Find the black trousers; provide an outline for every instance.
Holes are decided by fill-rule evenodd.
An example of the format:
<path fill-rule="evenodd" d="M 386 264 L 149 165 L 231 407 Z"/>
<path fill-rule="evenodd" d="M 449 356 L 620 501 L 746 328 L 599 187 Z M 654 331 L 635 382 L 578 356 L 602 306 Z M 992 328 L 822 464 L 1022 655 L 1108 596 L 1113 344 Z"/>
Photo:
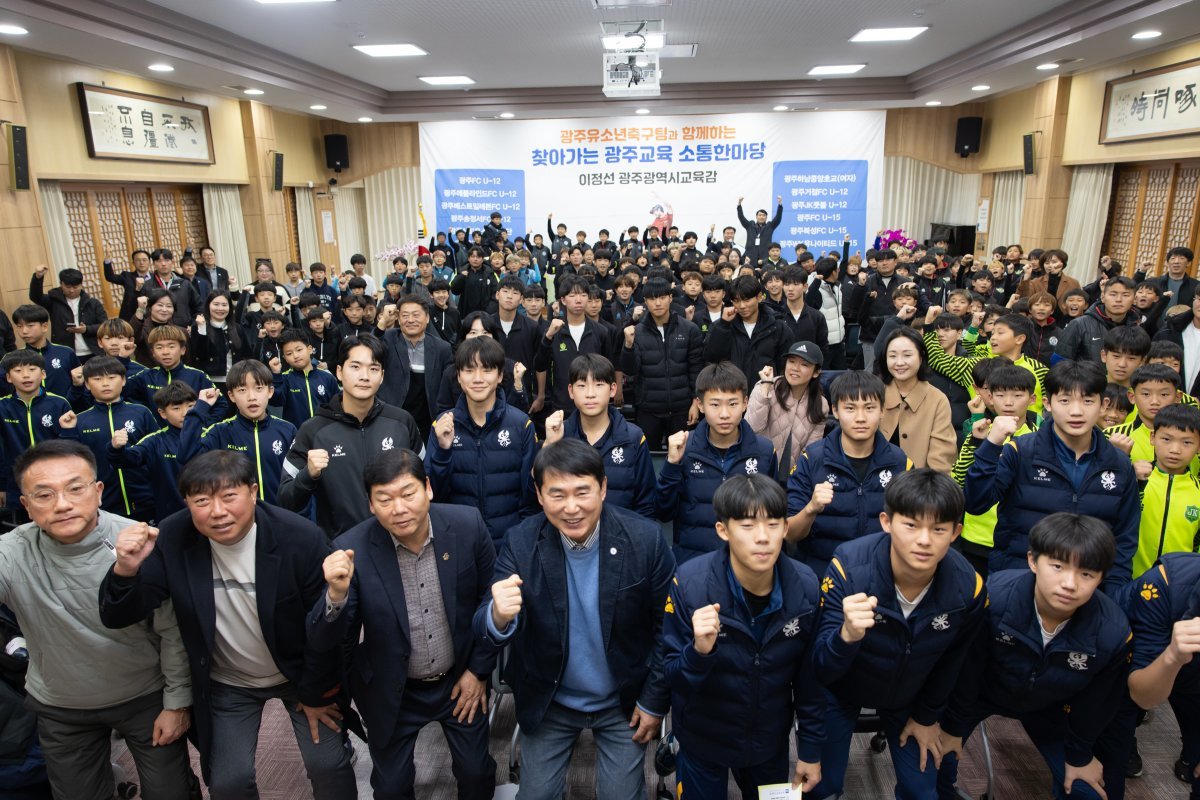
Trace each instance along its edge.
<path fill-rule="evenodd" d="M 636 423 L 644 432 L 649 450 L 666 450 L 665 440 L 671 435 L 686 428 L 688 414 L 687 410 L 662 414 L 639 410 L 636 414 Z"/>

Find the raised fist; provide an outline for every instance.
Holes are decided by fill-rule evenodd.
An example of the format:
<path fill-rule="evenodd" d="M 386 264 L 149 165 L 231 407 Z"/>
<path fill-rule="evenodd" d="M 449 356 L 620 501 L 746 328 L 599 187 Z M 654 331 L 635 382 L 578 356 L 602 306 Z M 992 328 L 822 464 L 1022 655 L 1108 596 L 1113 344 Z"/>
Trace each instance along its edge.
<path fill-rule="evenodd" d="M 111 447 L 118 449 L 122 449 L 128 445 L 129 437 L 128 431 L 122 427 L 114 430 L 111 440 Z"/>
<path fill-rule="evenodd" d="M 318 479 L 329 464 L 329 454 L 327 450 L 321 449 L 312 449 L 308 451 L 306 461 L 306 468 L 311 478 Z"/>
<path fill-rule="evenodd" d="M 672 434 L 668 439 L 668 449 L 667 462 L 673 464 L 679 464 L 682 460 L 683 455 L 689 436 L 688 431 L 679 431 Z"/>
<path fill-rule="evenodd" d="M 34 271 L 34 275 L 39 279 L 44 279 L 44 278 L 48 271 L 48 266 L 44 264 L 37 266 Z"/>
<path fill-rule="evenodd" d="M 137 277 L 135 280 L 135 291 L 141 291 L 145 283 L 145 279 L 141 277 Z"/>
<path fill-rule="evenodd" d="M 1129 435 L 1118 433 L 1109 437 L 1109 443 L 1127 455 L 1131 454 L 1134 443 L 1133 439 Z"/>
<path fill-rule="evenodd" d="M 354 550 L 337 550 L 326 557 L 323 562 L 323 572 L 327 587 L 328 600 L 335 603 L 343 601 L 347 595 L 354 570 Z"/>
<path fill-rule="evenodd" d="M 78 386 L 84 386 L 84 379 L 82 366 L 72 368 L 70 372 L 73 385 Z"/>
<path fill-rule="evenodd" d="M 693 321 L 695 313 L 695 306 L 691 305 L 686 307 L 685 312 L 685 318 L 689 321 Z"/>
<path fill-rule="evenodd" d="M 204 316 L 198 314 L 195 318 L 194 322 L 197 329 L 201 328 L 206 326 L 206 320 Z"/>
<path fill-rule="evenodd" d="M 634 344 L 636 332 L 636 325 L 630 324 L 623 329 L 624 335 L 624 347 L 631 350 Z"/>
<path fill-rule="evenodd" d="M 492 585 L 492 614 L 493 622 L 498 630 L 505 630 L 520 611 L 522 606 L 521 578 L 515 574 Z"/>
<path fill-rule="evenodd" d="M 439 447 L 444 450 L 448 449 L 452 446 L 455 436 L 455 426 L 454 417 L 452 412 L 446 412 L 435 423 L 434 430 Z"/>
<path fill-rule="evenodd" d="M 122 577 L 131 577 L 136 575 L 141 565 L 153 550 L 158 534 L 158 529 L 143 522 L 139 522 L 121 530 L 118 535 L 115 546 L 116 560 L 113 569 L 114 573 Z"/>
<path fill-rule="evenodd" d="M 813 492 L 808 505 L 813 514 L 819 514 L 834 500 L 834 488 L 831 482 L 826 481 L 814 485 Z"/>
<path fill-rule="evenodd" d="M 268 363 L 269 367 L 274 374 L 280 374 L 282 370 L 281 362 L 278 356 L 271 358 Z"/>
<path fill-rule="evenodd" d="M 737 312 L 733 306 L 727 306 L 722 309 L 721 318 L 725 323 L 730 323 L 735 319 Z"/>
<path fill-rule="evenodd" d="M 551 341 L 555 336 L 565 325 L 565 321 L 559 317 L 551 320 L 544 338 Z"/>
<path fill-rule="evenodd" d="M 59 426 L 63 429 L 73 429 L 76 427 L 77 417 L 74 411 L 69 410 L 58 418 Z"/>
<path fill-rule="evenodd" d="M 562 439 L 564 430 L 564 411 L 560 408 L 548 416 L 545 421 L 545 425 L 546 439 L 545 444 L 550 444 L 558 441 Z"/>
<path fill-rule="evenodd" d="M 877 598 L 860 593 L 845 597 L 842 602 L 843 622 L 840 635 L 844 642 L 851 643 L 860 641 L 875 623 L 874 611 L 877 605 Z"/>
<path fill-rule="evenodd" d="M 774 382 L 774 367 L 768 364 L 761 369 L 758 374 L 759 380 L 763 382 Z"/>
<path fill-rule="evenodd" d="M 706 655 L 712 652 L 721 626 L 719 618 L 720 604 L 711 604 L 696 610 L 692 616 L 692 625 L 694 641 L 694 647 L 701 655 Z"/>
<path fill-rule="evenodd" d="M 136 301 L 137 307 L 139 310 L 143 310 L 147 308 L 148 298 L 145 296 L 139 296 Z"/>
<path fill-rule="evenodd" d="M 513 377 L 515 387 L 519 388 L 523 386 L 523 380 L 527 372 L 526 366 L 521 362 L 515 362 L 513 368 Z"/>
<path fill-rule="evenodd" d="M 210 406 L 214 406 L 218 401 L 220 395 L 219 390 L 214 387 L 210 387 L 201 390 L 198 394 L 199 399 L 206 403 Z"/>
<path fill-rule="evenodd" d="M 991 429 L 988 435 L 988 440 L 994 444 L 999 445 L 1003 445 L 1007 440 L 1020 426 L 1020 420 L 1012 416 L 997 416 L 992 423 Z"/>

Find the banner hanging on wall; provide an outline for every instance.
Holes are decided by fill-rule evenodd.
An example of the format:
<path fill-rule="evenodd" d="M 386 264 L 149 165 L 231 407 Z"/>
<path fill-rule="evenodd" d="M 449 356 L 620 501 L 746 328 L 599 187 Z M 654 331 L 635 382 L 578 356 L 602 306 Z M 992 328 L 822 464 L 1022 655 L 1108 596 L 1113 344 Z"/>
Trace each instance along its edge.
<path fill-rule="evenodd" d="M 507 121 L 432 122 L 420 124 L 422 198 L 426 209 L 435 209 L 436 231 L 483 227 L 493 210 L 501 212 L 511 237 L 546 233 L 546 215 L 567 226 L 570 238 L 581 229 L 594 241 L 600 228 L 608 227 L 614 240 L 629 226 L 670 225 L 698 233 L 701 249 L 712 225 L 718 240 L 725 225 L 737 227 L 737 245 L 744 246 L 746 237 L 737 219 L 736 204 L 740 196 L 747 219 L 761 208 L 774 216 L 777 196 L 783 198 L 783 218 L 773 237 L 784 246 L 784 257 L 794 260 L 795 244 L 804 242 L 811 251 L 840 249 L 845 233 L 851 234 L 852 250 L 867 250 L 881 226 L 885 111 L 835 111 L 823 112 Z"/>

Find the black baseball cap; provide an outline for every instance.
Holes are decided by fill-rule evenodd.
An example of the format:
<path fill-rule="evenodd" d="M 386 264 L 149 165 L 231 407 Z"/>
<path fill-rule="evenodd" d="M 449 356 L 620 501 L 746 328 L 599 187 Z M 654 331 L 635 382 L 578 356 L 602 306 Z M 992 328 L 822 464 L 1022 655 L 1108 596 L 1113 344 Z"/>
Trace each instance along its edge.
<path fill-rule="evenodd" d="M 822 366 L 823 362 L 823 354 L 819 347 L 813 342 L 801 340 L 794 343 L 788 350 L 786 354 L 789 357 L 798 357 L 818 367 Z"/>

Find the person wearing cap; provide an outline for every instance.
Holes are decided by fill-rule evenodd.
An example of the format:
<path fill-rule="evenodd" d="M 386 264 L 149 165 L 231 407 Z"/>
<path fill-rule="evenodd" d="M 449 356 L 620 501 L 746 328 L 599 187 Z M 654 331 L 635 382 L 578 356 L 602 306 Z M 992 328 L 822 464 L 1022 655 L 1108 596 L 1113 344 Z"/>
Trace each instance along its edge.
<path fill-rule="evenodd" d="M 503 247 L 501 234 L 502 228 L 502 214 L 498 211 L 493 211 L 490 216 L 489 223 L 482 228 L 481 235 L 481 246 L 488 251 L 499 251 Z"/>
<path fill-rule="evenodd" d="M 789 475 L 797 459 L 807 447 L 822 438 L 829 407 L 822 393 L 819 379 L 824 355 L 814 342 L 801 340 L 794 343 L 787 352 L 782 375 L 776 376 L 772 367 L 766 366 L 760 371 L 757 384 L 751 392 L 745 419 L 755 432 L 770 439 L 780 458 L 780 475 Z"/>

